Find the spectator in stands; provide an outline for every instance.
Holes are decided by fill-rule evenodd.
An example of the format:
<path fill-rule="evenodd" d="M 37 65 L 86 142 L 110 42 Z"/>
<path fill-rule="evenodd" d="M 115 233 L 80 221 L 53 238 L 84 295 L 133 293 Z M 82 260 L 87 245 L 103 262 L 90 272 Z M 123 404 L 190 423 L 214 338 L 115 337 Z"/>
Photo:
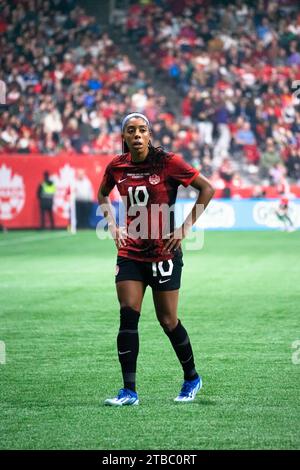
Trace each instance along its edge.
<path fill-rule="evenodd" d="M 206 144 L 212 147 L 213 141 L 213 137 L 212 139 L 213 131 L 214 109 L 208 97 L 198 102 L 197 111 L 197 117 L 196 117 L 198 124 L 198 128 L 200 136 L 201 143 Z M 208 92 L 203 92 L 202 95 L 204 97 L 208 95 Z"/>
<path fill-rule="evenodd" d="M 286 169 L 284 165 L 281 163 L 277 163 L 272 167 L 271 167 L 269 171 L 270 181 L 272 185 L 276 186 L 280 185 L 285 177 L 286 173 Z"/>
<path fill-rule="evenodd" d="M 254 145 L 256 142 L 255 136 L 252 130 L 251 131 L 250 123 L 248 122 L 244 122 L 243 127 L 236 132 L 235 136 L 236 144 L 239 146 L 243 147 L 247 145 Z"/>
<path fill-rule="evenodd" d="M 48 107 L 47 112 L 43 120 L 43 128 L 45 135 L 47 135 L 57 142 L 59 141 L 59 136 L 63 128 L 63 126 L 60 113 L 53 103 L 51 103 Z"/>
<path fill-rule="evenodd" d="M 215 117 L 214 117 L 218 132 L 218 138 L 214 147 L 214 164 L 219 166 L 219 164 L 221 161 L 222 157 L 227 156 L 228 154 L 231 138 L 230 130 L 229 125 L 229 111 L 224 100 L 220 99 L 220 103 L 217 103 L 217 108 L 215 113 Z"/>
<path fill-rule="evenodd" d="M 213 174 L 212 160 L 211 159 L 209 155 L 205 155 L 202 160 L 201 167 L 200 165 L 201 173 L 208 178 L 210 178 Z"/>
<path fill-rule="evenodd" d="M 231 163 L 229 159 L 230 158 L 224 158 L 219 171 L 220 178 L 222 179 L 224 183 L 223 196 L 225 198 L 230 198 L 231 196 L 231 185 L 234 174 L 234 171 Z"/>
<path fill-rule="evenodd" d="M 300 148 L 291 148 L 291 153 L 287 161 L 287 163 L 288 175 L 292 178 L 297 182 L 299 183 L 300 179 Z"/>
<path fill-rule="evenodd" d="M 260 174 L 262 178 L 267 178 L 269 177 L 271 168 L 280 163 L 280 157 L 278 152 L 276 149 L 274 142 L 272 138 L 268 138 L 266 141 L 266 146 L 265 151 L 262 152 L 260 160 Z"/>

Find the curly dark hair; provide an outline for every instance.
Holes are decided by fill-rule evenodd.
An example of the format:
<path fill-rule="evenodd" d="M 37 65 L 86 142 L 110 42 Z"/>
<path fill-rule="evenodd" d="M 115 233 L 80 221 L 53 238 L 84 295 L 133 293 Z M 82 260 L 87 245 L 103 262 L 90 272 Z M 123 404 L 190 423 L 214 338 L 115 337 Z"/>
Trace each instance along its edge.
<path fill-rule="evenodd" d="M 170 153 L 165 151 L 162 146 L 154 147 L 150 141 L 149 150 L 149 154 L 151 165 L 152 173 L 155 174 L 161 172 L 165 167 L 167 163 L 167 160 L 171 157 Z"/>

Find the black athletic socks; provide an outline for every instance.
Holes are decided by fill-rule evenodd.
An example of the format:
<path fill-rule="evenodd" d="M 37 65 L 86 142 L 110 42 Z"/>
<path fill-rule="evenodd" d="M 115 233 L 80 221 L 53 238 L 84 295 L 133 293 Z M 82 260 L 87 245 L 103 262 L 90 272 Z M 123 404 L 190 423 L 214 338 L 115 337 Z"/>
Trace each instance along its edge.
<path fill-rule="evenodd" d="M 197 379 L 198 375 L 195 368 L 194 359 L 193 353 L 190 341 L 187 332 L 178 319 L 178 323 L 173 331 L 164 330 L 166 334 L 169 338 L 176 354 L 182 366 L 184 373 L 184 380 L 192 380 Z"/>
<path fill-rule="evenodd" d="M 118 355 L 121 366 L 124 384 L 124 388 L 130 389 L 135 392 L 137 358 L 139 350 L 138 324 L 140 316 L 140 313 L 129 307 L 122 307 L 120 310 L 120 327 L 117 339 Z"/>
<path fill-rule="evenodd" d="M 124 387 L 135 392 L 137 359 L 139 350 L 138 324 L 140 316 L 139 312 L 129 307 L 122 307 L 120 311 L 120 327 L 117 339 L 118 355 L 122 371 Z M 169 338 L 175 352 L 182 366 L 184 373 L 184 380 L 195 380 L 198 376 L 195 368 L 193 352 L 187 332 L 179 320 L 176 328 L 172 331 L 163 330 Z"/>

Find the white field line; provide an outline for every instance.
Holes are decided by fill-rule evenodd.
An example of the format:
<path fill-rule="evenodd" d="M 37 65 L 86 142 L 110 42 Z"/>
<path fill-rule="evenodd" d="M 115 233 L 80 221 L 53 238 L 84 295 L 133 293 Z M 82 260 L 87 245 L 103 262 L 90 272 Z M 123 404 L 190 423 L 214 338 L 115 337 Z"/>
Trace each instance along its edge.
<path fill-rule="evenodd" d="M 8 246 L 26 243 L 31 242 L 47 240 L 55 239 L 57 238 L 70 237 L 73 235 L 68 232 L 61 232 L 57 233 L 54 233 L 50 235 L 39 236 L 37 235 L 18 238 L 14 238 L 10 240 L 0 240 L 0 248 L 4 246 Z"/>

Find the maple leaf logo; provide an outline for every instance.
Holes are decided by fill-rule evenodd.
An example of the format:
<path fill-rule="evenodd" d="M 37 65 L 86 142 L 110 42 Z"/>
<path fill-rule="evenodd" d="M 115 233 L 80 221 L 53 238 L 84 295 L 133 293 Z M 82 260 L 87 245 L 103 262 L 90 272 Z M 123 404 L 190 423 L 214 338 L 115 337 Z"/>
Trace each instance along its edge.
<path fill-rule="evenodd" d="M 65 219 L 70 219 L 70 187 L 74 185 L 75 177 L 75 169 L 68 164 L 63 166 L 65 167 L 60 168 L 57 174 L 52 174 L 51 179 L 55 184 L 56 188 L 53 209 L 56 214 Z"/>
<path fill-rule="evenodd" d="M 9 220 L 13 219 L 20 213 L 23 208 L 25 201 L 25 189 L 24 182 L 22 176 L 12 172 L 12 168 L 8 167 L 4 164 L 0 168 L 0 220 Z"/>

